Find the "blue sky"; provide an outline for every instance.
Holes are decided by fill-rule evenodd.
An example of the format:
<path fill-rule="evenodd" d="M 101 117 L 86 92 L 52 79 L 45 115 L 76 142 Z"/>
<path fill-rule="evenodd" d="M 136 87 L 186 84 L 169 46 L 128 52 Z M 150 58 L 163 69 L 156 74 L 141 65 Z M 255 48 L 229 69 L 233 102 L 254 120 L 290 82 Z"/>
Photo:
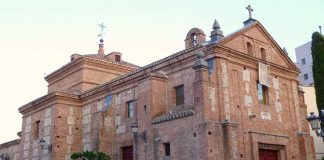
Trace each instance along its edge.
<path fill-rule="evenodd" d="M 0 2 L 0 71 L 1 75 L 0 84 L 1 91 L 0 118 L 0 143 L 16 138 L 16 132 L 21 131 L 21 115 L 17 109 L 21 106 L 47 93 L 47 84 L 43 77 L 68 62 L 70 55 L 74 53 L 85 54 L 96 53 L 98 49 L 98 38 L 99 28 L 97 24 L 103 22 L 107 25 L 105 40 L 105 52 L 118 51 L 123 53 L 123 59 L 141 66 L 169 55 L 183 49 L 185 36 L 191 28 L 196 27 L 201 28 L 209 37 L 214 18 L 217 19 L 225 36 L 243 27 L 243 21 L 247 20 L 249 14 L 245 8 L 249 3 L 254 8 L 253 17 L 260 21 L 281 47 L 286 47 L 291 58 L 295 61 L 295 48 L 309 41 L 313 32 L 318 30 L 319 25 L 324 26 L 324 2 L 320 0 L 307 1 L 303 0 L 265 0 L 261 1 L 251 0 L 229 0 L 225 1 L 213 0 L 176 0 L 139 0 L 135 1 L 117 0 L 95 0 L 91 1 L 81 0 L 58 0 L 54 1 L 44 0 L 33 0 L 25 1 L 12 0 Z"/>

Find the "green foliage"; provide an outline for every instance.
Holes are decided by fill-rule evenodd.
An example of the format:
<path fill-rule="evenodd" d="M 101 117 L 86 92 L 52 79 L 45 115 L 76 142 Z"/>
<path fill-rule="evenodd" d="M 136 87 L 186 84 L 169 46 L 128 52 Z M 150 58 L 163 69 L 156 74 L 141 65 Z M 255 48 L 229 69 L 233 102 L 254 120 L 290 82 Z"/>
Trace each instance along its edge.
<path fill-rule="evenodd" d="M 108 155 L 102 152 L 85 151 L 83 152 L 74 153 L 71 155 L 71 159 L 74 160 L 78 160 L 82 159 L 83 160 L 83 159 L 88 160 L 111 160 L 111 157 Z"/>
<path fill-rule="evenodd" d="M 312 49 L 313 66 L 312 68 L 313 72 L 314 82 L 316 98 L 317 106 L 318 110 L 324 109 L 324 37 L 318 32 L 314 32 L 312 36 L 312 44 L 311 51 Z"/>
<path fill-rule="evenodd" d="M 74 160 L 78 160 L 76 159 L 82 158 L 82 153 L 78 152 L 80 153 L 74 153 L 71 155 L 71 159 Z"/>

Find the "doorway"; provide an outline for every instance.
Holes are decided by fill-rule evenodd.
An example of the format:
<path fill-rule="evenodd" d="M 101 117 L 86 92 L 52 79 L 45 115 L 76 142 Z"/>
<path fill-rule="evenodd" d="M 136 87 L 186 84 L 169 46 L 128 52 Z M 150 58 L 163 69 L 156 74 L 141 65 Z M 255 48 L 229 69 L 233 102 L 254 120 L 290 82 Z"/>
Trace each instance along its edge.
<path fill-rule="evenodd" d="M 122 147 L 122 154 L 123 160 L 133 160 L 133 146 L 129 146 L 125 147 Z"/>
<path fill-rule="evenodd" d="M 279 160 L 278 156 L 278 152 L 277 150 L 263 149 L 259 149 L 259 160 Z"/>

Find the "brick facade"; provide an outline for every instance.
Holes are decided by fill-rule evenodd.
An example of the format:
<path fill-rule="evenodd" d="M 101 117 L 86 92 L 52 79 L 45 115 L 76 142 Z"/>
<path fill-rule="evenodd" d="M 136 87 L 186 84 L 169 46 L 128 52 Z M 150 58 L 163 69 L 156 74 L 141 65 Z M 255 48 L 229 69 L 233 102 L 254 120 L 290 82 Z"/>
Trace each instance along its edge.
<path fill-rule="evenodd" d="M 49 94 L 39 98 L 23 106 L 19 110 L 23 115 L 23 120 L 20 155 L 24 159 L 69 159 L 71 153 L 87 150 L 101 151 L 110 154 L 115 160 L 123 160 L 123 147 L 133 146 L 134 157 L 140 160 L 148 159 L 161 160 L 182 159 L 203 160 L 226 159 L 231 160 L 248 159 L 259 159 L 259 149 L 268 149 L 277 151 L 278 159 L 294 159 L 299 160 L 314 159 L 314 150 L 312 138 L 309 134 L 308 125 L 306 119 L 306 106 L 303 100 L 303 92 L 298 89 L 298 69 L 257 20 L 236 32 L 214 42 L 207 42 L 202 30 L 195 28 L 188 33 L 185 42 L 186 49 L 170 56 L 140 68 L 123 61 L 117 62 L 113 60 L 115 53 L 106 56 L 102 54 L 88 56 L 75 55 L 71 62 L 46 77 L 49 84 Z M 264 64 L 270 68 L 267 74 L 268 86 L 266 92 L 266 104 L 261 104 L 258 100 L 258 90 L 257 83 L 260 79 L 260 63 Z M 176 96 L 175 87 L 182 85 L 184 89 L 184 104 L 176 105 Z M 139 127 L 138 133 L 146 132 L 147 141 L 141 138 L 135 138 L 131 130 L 131 125 L 136 121 Z M 42 150 L 38 144 L 40 138 L 52 146 L 52 151 Z M 109 94 L 113 98 L 107 111 L 100 112 L 106 104 L 106 98 Z M 131 110 L 128 106 L 131 101 L 135 104 L 133 116 L 128 116 Z M 170 144 L 170 155 L 166 155 L 166 144 Z M 247 43 L 252 44 L 252 52 L 248 53 Z M 192 35 L 197 36 L 196 42 L 192 41 Z M 266 53 L 266 57 L 262 56 L 261 47 Z M 196 57 L 197 53 L 205 54 Z"/>

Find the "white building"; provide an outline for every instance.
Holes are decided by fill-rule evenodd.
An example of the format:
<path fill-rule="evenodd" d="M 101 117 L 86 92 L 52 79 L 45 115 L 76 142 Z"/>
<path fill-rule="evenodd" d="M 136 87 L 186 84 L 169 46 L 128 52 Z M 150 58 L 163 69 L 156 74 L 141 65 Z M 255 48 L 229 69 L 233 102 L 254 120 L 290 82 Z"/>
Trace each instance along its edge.
<path fill-rule="evenodd" d="M 313 63 L 311 52 L 311 41 L 300 46 L 295 49 L 297 63 L 299 68 L 301 72 L 299 76 L 299 80 L 301 85 L 306 86 L 313 86 L 314 82 L 313 77 L 312 67 Z"/>
<path fill-rule="evenodd" d="M 307 106 L 307 112 L 309 116 L 310 112 L 314 112 L 317 116 L 318 114 L 319 116 L 316 101 L 315 91 L 314 87 L 302 87 L 304 92 L 305 92 L 304 95 L 305 103 Z M 324 143 L 322 138 L 316 136 L 316 133 L 313 131 L 310 132 L 311 136 L 313 136 L 315 149 L 316 157 L 317 160 L 321 160 L 324 156 Z"/>

